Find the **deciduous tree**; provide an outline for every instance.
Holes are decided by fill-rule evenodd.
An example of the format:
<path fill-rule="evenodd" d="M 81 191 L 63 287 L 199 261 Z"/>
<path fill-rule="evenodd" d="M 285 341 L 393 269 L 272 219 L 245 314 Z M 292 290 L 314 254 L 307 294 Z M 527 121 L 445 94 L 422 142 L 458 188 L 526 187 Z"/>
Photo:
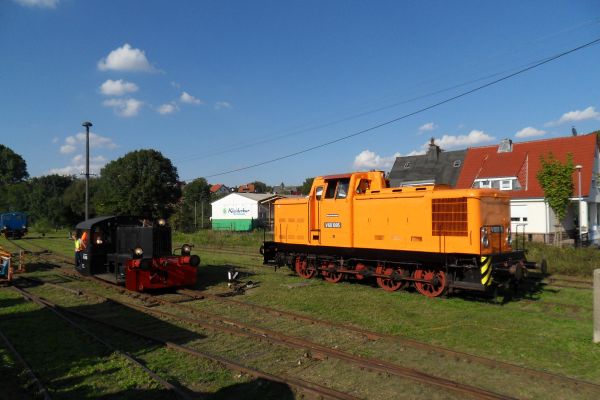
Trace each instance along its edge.
<path fill-rule="evenodd" d="M 21 182 L 29 177 L 25 160 L 11 149 L 1 144 L 0 145 L 0 186 L 10 184 Z"/>
<path fill-rule="evenodd" d="M 573 183 L 572 178 L 574 170 L 572 155 L 568 153 L 565 164 L 554 158 L 550 152 L 547 158 L 541 156 L 540 159 L 542 167 L 537 174 L 537 179 L 544 191 L 545 198 L 557 217 L 559 221 L 563 220 L 567 214 L 567 210 L 573 191 Z"/>
<path fill-rule="evenodd" d="M 95 200 L 96 211 L 103 214 L 128 215 L 136 215 L 154 218 L 167 217 L 172 214 L 181 195 L 181 190 L 178 183 L 178 176 L 176 167 L 158 151 L 150 149 L 145 149 L 131 152 L 122 157 L 107 164 L 101 171 L 98 190 Z"/>

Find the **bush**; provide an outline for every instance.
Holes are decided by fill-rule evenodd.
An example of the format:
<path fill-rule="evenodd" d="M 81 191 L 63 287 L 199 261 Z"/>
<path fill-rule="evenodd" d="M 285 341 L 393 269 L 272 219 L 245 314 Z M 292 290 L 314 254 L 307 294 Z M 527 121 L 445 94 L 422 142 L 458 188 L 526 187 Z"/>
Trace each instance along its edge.
<path fill-rule="evenodd" d="M 594 247 L 581 248 L 567 247 L 558 247 L 536 242 L 526 242 L 527 256 L 527 260 L 539 263 L 546 258 L 548 265 L 548 272 L 552 274 L 558 274 L 580 276 L 588 277 L 593 275 L 593 270 L 600 267 L 600 251 Z"/>

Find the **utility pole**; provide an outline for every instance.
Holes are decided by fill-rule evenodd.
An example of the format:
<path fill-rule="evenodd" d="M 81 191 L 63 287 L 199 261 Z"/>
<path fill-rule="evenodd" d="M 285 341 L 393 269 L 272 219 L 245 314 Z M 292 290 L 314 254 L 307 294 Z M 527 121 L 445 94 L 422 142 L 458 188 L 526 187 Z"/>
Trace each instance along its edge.
<path fill-rule="evenodd" d="M 204 226 L 204 202 L 202 199 L 201 206 L 201 227 L 203 230 Z"/>
<path fill-rule="evenodd" d="M 194 204 L 194 222 L 195 230 L 197 230 L 197 202 L 195 199 Z"/>
<path fill-rule="evenodd" d="M 90 177 L 89 168 L 89 128 L 94 125 L 88 121 L 87 121 L 82 124 L 86 129 L 86 159 L 85 182 L 85 220 L 89 220 L 89 175 Z"/>

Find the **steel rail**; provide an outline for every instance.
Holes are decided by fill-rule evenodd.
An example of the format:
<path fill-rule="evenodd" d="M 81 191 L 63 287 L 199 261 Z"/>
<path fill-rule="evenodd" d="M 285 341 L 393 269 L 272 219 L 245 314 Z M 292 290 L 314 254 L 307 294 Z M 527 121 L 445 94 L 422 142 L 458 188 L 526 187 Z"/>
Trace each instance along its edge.
<path fill-rule="evenodd" d="M 311 323 L 347 330 L 362 335 L 368 339 L 373 340 L 379 339 L 390 340 L 419 350 L 432 351 L 451 357 L 464 359 L 495 368 L 502 368 L 509 371 L 526 374 L 535 377 L 543 378 L 551 382 L 561 380 L 572 385 L 579 386 L 585 386 L 594 390 L 600 391 L 600 384 L 536 369 L 526 367 L 506 362 L 455 350 L 427 343 L 390 334 L 381 333 L 364 329 L 349 325 L 324 320 L 309 316 L 256 304 L 249 303 L 217 295 L 186 289 L 181 289 L 177 291 L 190 296 L 194 296 L 198 299 L 204 298 L 247 308 L 252 308 L 278 316 L 282 316 Z"/>
<path fill-rule="evenodd" d="M 118 349 L 86 328 L 65 315 L 62 311 L 63 309 L 55 304 L 48 301 L 40 297 L 36 296 L 17 286 L 13 286 L 11 287 L 25 298 L 49 310 L 72 326 L 83 332 L 112 351 L 115 352 L 124 358 L 129 362 L 142 370 L 163 386 L 166 389 L 170 391 L 179 398 L 187 400 L 191 400 L 190 396 L 178 387 L 172 384 L 158 375 L 147 367 L 139 360 L 135 357 L 125 352 Z"/>
<path fill-rule="evenodd" d="M 63 313 L 70 314 L 86 320 L 98 323 L 165 346 L 198 357 L 214 361 L 229 368 L 255 377 L 293 386 L 300 390 L 318 397 L 322 397 L 341 400 L 358 400 L 358 398 L 349 394 L 337 391 L 320 385 L 294 378 L 288 377 L 280 377 L 254 369 L 224 358 L 206 353 L 184 346 L 179 345 L 173 342 L 161 339 L 157 337 L 115 324 L 96 317 L 63 307 L 43 298 L 34 295 L 20 288 L 16 288 L 23 296 L 60 314 L 62 318 L 66 318 Z M 128 307 L 128 305 L 111 299 L 106 297 L 93 294 L 93 297 L 101 298 L 115 304 Z M 143 311 L 149 313 L 147 308 L 137 306 Z"/>
<path fill-rule="evenodd" d="M 31 367 L 23 358 L 14 347 L 12 344 L 2 331 L 0 329 L 0 338 L 4 343 L 6 347 L 10 352 L 13 356 L 16 362 L 19 363 L 29 376 L 34 383 L 37 388 L 36 395 L 41 396 L 45 400 L 51 400 L 51 396 L 47 390 L 43 385 L 40 380 L 36 375 Z"/>
<path fill-rule="evenodd" d="M 351 331 L 364 336 L 369 340 L 384 339 L 390 340 L 416 349 L 435 352 L 442 355 L 473 361 L 494 368 L 501 368 L 512 372 L 523 373 L 535 377 L 542 378 L 551 382 L 562 381 L 567 384 L 573 385 L 577 387 L 585 387 L 593 390 L 600 391 L 600 385 L 592 382 L 550 372 L 526 367 L 515 364 L 442 347 L 423 342 L 394 335 L 381 333 L 367 330 L 349 325 L 332 322 L 300 314 L 236 300 L 225 297 L 187 289 L 179 289 L 179 293 L 198 299 L 206 298 L 217 301 L 260 310 L 278 316 L 284 316 L 296 320 L 300 320 Z M 114 285 L 92 277 L 85 277 L 68 273 L 68 275 L 93 280 L 121 291 L 123 293 L 127 291 L 120 289 Z M 147 301 L 156 300 L 156 296 L 143 295 Z M 170 304 L 177 304 L 173 302 L 166 302 Z"/>
<path fill-rule="evenodd" d="M 429 385 L 449 390 L 462 395 L 467 395 L 473 398 L 490 400 L 511 399 L 511 397 L 469 385 L 425 373 L 415 369 L 401 366 L 382 360 L 357 356 L 350 353 L 320 345 L 316 343 L 270 330 L 254 326 L 237 321 L 201 311 L 191 307 L 159 298 L 155 296 L 140 296 L 136 293 L 138 298 L 153 300 L 160 304 L 174 307 L 186 312 L 194 313 L 217 323 L 204 321 L 130 303 L 121 302 L 101 295 L 93 294 L 92 296 L 117 304 L 161 317 L 174 319 L 207 329 L 215 330 L 239 336 L 243 336 L 284 346 L 310 350 L 315 353 L 344 361 L 362 368 L 410 379 Z M 107 286 L 116 287 L 109 283 L 104 282 Z M 129 294 L 124 289 L 122 293 Z"/>

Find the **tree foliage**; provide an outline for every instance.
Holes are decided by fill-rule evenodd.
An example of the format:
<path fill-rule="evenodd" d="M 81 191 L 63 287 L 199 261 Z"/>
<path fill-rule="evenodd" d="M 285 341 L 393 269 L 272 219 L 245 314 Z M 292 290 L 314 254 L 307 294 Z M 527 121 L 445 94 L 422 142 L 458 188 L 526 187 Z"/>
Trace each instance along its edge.
<path fill-rule="evenodd" d="M 258 193 L 266 193 L 268 189 L 267 185 L 263 182 L 259 181 L 255 181 L 250 184 L 253 184 L 255 188 L 255 192 Z"/>
<path fill-rule="evenodd" d="M 21 182 L 29 177 L 25 160 L 19 155 L 9 148 L 1 144 L 0 145 L 0 186 L 10 184 Z"/>
<path fill-rule="evenodd" d="M 545 198 L 557 217 L 559 221 L 563 220 L 567 214 L 567 210 L 573 191 L 573 185 L 572 176 L 574 171 L 574 167 L 571 153 L 567 155 L 567 161 L 562 163 L 554 157 L 550 152 L 546 160 L 542 155 L 540 159 L 542 167 L 537 174 L 537 179 L 544 191 Z"/>
<path fill-rule="evenodd" d="M 73 221 L 82 221 L 85 217 L 85 179 L 74 179 L 71 185 L 63 192 L 63 202 L 71 216 Z M 97 214 L 94 206 L 94 199 L 98 186 L 98 178 L 90 178 L 89 183 L 89 214 L 91 218 Z"/>
<path fill-rule="evenodd" d="M 74 177 L 67 177 L 54 174 L 45 176 L 33 178 L 28 183 L 29 190 L 27 196 L 27 211 L 33 221 L 44 221 L 52 227 L 57 228 L 72 223 L 74 219 L 69 207 L 64 204 L 63 195 L 66 190 L 74 181 Z"/>
<path fill-rule="evenodd" d="M 99 213 L 121 215 L 136 215 L 153 218 L 168 217 L 173 213 L 176 204 L 181 196 L 181 191 L 178 184 L 178 176 L 176 167 L 158 151 L 150 149 L 144 149 L 131 152 L 122 157 L 107 164 L 101 171 L 101 176 L 98 182 L 98 191 L 95 197 L 95 206 Z"/>
<path fill-rule="evenodd" d="M 309 194 L 312 187 L 312 184 L 314 180 L 314 177 L 308 177 L 310 178 L 306 178 L 300 189 L 300 190 L 303 195 L 307 195 Z"/>
<path fill-rule="evenodd" d="M 183 195 L 178 208 L 171 221 L 172 224 L 180 231 L 189 232 L 206 225 L 209 215 L 211 197 L 210 186 L 204 178 L 198 178 L 183 187 Z M 204 221 L 200 219 L 204 216 Z"/>

